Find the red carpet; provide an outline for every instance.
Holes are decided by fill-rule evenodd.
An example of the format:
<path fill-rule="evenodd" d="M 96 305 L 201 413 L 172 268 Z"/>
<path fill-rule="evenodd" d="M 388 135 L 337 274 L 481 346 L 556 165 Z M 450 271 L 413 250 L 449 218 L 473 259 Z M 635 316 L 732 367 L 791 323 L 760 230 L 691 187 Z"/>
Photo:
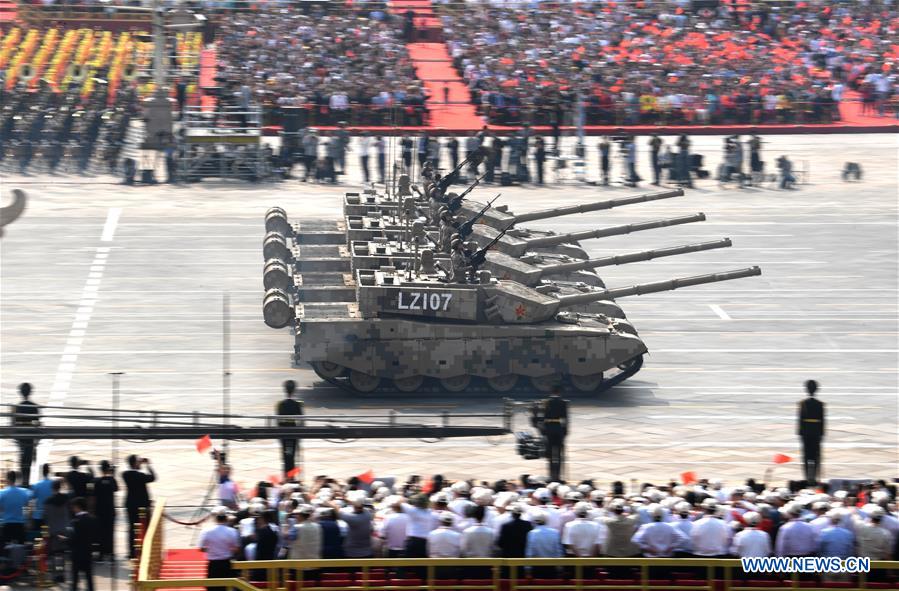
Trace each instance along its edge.
<path fill-rule="evenodd" d="M 432 128 L 456 132 L 480 130 L 484 123 L 470 103 L 470 95 L 466 85 L 453 69 L 451 59 L 444 43 L 409 43 L 407 47 L 415 68 L 417 77 L 422 80 L 430 95 L 427 105 L 430 115 Z M 449 100 L 451 104 L 444 104 L 444 85 L 449 89 Z"/>
<path fill-rule="evenodd" d="M 160 578 L 168 580 L 175 579 L 190 579 L 205 578 L 207 561 L 204 554 L 198 549 L 174 549 L 166 551 L 161 569 Z M 174 591 L 203 591 L 203 588 L 179 588 Z"/>

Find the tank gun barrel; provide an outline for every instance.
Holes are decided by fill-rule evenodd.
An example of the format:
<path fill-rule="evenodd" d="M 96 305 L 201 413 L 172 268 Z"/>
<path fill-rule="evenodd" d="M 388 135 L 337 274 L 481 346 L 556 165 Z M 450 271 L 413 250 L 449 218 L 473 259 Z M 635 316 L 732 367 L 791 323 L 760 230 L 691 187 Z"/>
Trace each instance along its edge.
<path fill-rule="evenodd" d="M 658 258 L 729 247 L 733 244 L 729 238 L 719 240 L 651 250 L 641 251 L 619 255 L 591 259 L 566 263 L 560 263 L 543 267 L 544 273 L 565 273 L 602 267 L 619 265 L 650 260 Z"/>
<path fill-rule="evenodd" d="M 531 212 L 515 215 L 514 219 L 516 224 L 578 213 L 583 213 L 619 207 L 627 205 L 676 197 L 685 194 L 681 188 L 672 190 L 657 192 L 634 196 L 575 205 Z"/>
<path fill-rule="evenodd" d="M 559 308 L 565 308 L 580 305 L 602 300 L 667 291 L 693 286 L 736 279 L 760 275 L 762 270 L 757 266 L 750 268 L 669 280 L 626 287 L 563 296 L 559 297 Z"/>
<path fill-rule="evenodd" d="M 690 215 L 678 217 L 603 228 L 599 229 L 540 237 L 527 240 L 527 248 L 539 248 L 553 246 L 560 244 L 585 240 L 626 234 L 634 232 L 683 224 L 703 221 L 707 218 L 702 212 Z"/>

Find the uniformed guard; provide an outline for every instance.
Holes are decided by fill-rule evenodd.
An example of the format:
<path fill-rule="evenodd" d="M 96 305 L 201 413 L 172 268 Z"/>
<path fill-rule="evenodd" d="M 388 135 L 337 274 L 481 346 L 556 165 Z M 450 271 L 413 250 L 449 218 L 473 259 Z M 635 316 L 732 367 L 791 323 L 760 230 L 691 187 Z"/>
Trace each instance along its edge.
<path fill-rule="evenodd" d="M 451 240 L 453 235 L 456 234 L 457 230 L 453 223 L 453 216 L 446 207 L 442 207 L 440 213 L 440 218 L 438 240 L 438 244 L 442 252 L 449 253 L 451 248 Z"/>
<path fill-rule="evenodd" d="M 304 415 L 303 402 L 294 399 L 296 384 L 293 380 L 288 380 L 284 382 L 285 398 L 278 403 L 276 410 L 277 415 L 282 416 L 287 416 Z M 299 443 L 298 438 L 283 438 L 280 440 L 282 451 L 282 461 L 283 471 L 285 475 L 295 468 L 295 461 Z M 291 427 L 302 426 L 302 421 L 282 419 L 278 421 L 278 427 Z"/>
<path fill-rule="evenodd" d="M 552 389 L 551 396 L 542 402 L 542 415 L 543 433 L 549 465 L 549 477 L 551 481 L 561 481 L 564 458 L 564 443 L 568 430 L 568 402 L 561 397 L 561 388 L 557 386 Z"/>
<path fill-rule="evenodd" d="M 452 240 L 451 245 L 451 266 L 452 270 L 450 280 L 454 282 L 461 283 L 465 282 L 465 276 L 470 264 L 465 248 L 461 239 L 457 237 Z"/>
<path fill-rule="evenodd" d="M 19 385 L 19 390 L 22 400 L 13 407 L 12 425 L 18 427 L 40 427 L 40 411 L 38 405 L 29 400 L 32 389 L 31 383 L 23 383 Z M 30 472 L 34 457 L 36 441 L 32 439 L 16 439 L 20 452 L 20 468 L 22 476 L 22 486 L 27 487 L 29 484 Z"/>
<path fill-rule="evenodd" d="M 798 433 L 802 440 L 803 452 L 803 461 L 806 479 L 808 484 L 813 485 L 817 483 L 820 467 L 821 443 L 825 430 L 825 411 L 824 404 L 814 397 L 819 384 L 814 380 L 807 380 L 804 385 L 809 396 L 799 403 L 798 424 Z"/>

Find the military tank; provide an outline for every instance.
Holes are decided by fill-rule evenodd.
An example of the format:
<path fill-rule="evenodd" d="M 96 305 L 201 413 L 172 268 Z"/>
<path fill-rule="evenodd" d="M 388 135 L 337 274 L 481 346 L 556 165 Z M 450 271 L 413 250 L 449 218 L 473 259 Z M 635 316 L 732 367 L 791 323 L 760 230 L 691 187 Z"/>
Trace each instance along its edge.
<path fill-rule="evenodd" d="M 531 387 L 544 393 L 563 380 L 580 392 L 601 392 L 639 372 L 647 348 L 639 337 L 612 318 L 599 314 L 580 314 L 569 310 L 589 302 L 647 294 L 758 275 L 759 267 L 605 290 L 554 297 L 512 281 L 497 280 L 487 271 L 479 271 L 476 283 L 449 283 L 438 278 L 386 268 L 372 271 L 360 270 L 357 275 L 358 307 L 348 308 L 346 315 L 321 318 L 296 318 L 295 362 L 309 364 L 322 379 L 356 393 L 373 393 L 383 386 L 401 392 L 414 392 L 435 381 L 447 392 L 462 392 L 479 380 L 495 392 L 510 392 L 526 379 Z"/>
<path fill-rule="evenodd" d="M 464 215 L 468 219 L 477 217 L 479 223 L 472 227 L 471 239 L 490 241 L 502 230 L 515 226 L 521 222 L 544 220 L 569 215 L 611 209 L 636 204 L 682 196 L 684 191 L 678 189 L 609 200 L 604 200 L 578 205 L 540 210 L 518 215 L 505 215 L 506 225 L 496 228 L 484 222 L 492 210 L 485 205 L 474 211 L 469 211 Z M 505 235 L 503 240 L 497 245 L 498 251 L 512 254 L 526 250 L 553 252 L 579 258 L 587 258 L 585 251 L 571 242 L 580 239 L 576 237 L 565 239 L 552 232 L 516 227 Z M 398 210 L 391 214 L 346 215 L 346 235 L 348 247 L 352 242 L 382 238 L 390 240 L 398 240 L 408 232 L 409 217 L 404 218 Z M 590 239 L 595 231 L 576 233 Z M 435 226 L 425 227 L 432 232 L 438 232 L 439 228 Z"/>

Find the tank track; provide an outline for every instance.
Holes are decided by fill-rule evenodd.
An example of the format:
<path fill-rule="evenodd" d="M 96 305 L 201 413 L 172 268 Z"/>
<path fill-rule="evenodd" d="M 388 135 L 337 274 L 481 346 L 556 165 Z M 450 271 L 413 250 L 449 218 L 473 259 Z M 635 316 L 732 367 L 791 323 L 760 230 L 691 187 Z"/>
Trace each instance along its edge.
<path fill-rule="evenodd" d="M 320 373 L 318 369 L 312 368 L 320 379 L 346 392 L 360 396 L 403 396 L 425 394 L 458 395 L 463 394 L 481 395 L 486 393 L 505 396 L 526 393 L 544 394 L 547 392 L 536 389 L 524 376 L 520 376 L 517 384 L 513 389 L 506 391 L 499 391 L 490 387 L 485 378 L 473 378 L 471 384 L 462 391 L 456 392 L 443 389 L 438 378 L 425 378 L 423 385 L 413 391 L 402 391 L 392 387 L 391 380 L 382 379 L 382 385 L 369 392 L 360 391 L 352 386 L 347 375 L 336 377 L 327 376 Z M 642 367 L 644 360 L 644 353 L 618 366 L 618 373 L 608 378 L 604 378 L 601 384 L 595 389 L 591 391 L 585 391 L 572 386 L 570 377 L 566 376 L 562 381 L 567 396 L 575 395 L 580 396 L 587 396 L 605 392 L 636 374 Z"/>

